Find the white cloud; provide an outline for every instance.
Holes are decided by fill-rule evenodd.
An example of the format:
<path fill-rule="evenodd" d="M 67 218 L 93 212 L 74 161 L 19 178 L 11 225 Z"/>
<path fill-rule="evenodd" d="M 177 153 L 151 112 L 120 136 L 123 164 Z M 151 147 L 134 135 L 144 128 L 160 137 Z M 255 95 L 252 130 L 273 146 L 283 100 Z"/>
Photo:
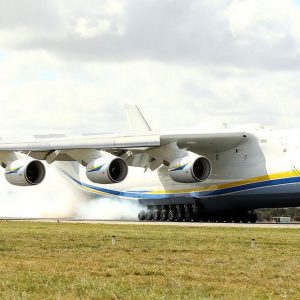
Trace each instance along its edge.
<path fill-rule="evenodd" d="M 299 35 L 300 27 L 300 11 L 294 3 L 289 1 L 275 0 L 256 1 L 246 0 L 241 1 L 239 0 L 234 0 L 226 10 L 225 14 L 228 18 L 231 30 L 237 36 L 260 36 L 268 40 L 272 41 L 273 38 L 276 42 L 281 39 L 287 34 L 292 35 L 299 43 L 300 39 Z"/>
<path fill-rule="evenodd" d="M 1 74 L 2 125 L 0 136 L 28 135 L 34 133 L 60 132 L 72 134 L 84 132 L 107 132 L 128 130 L 123 107 L 125 103 L 138 103 L 155 129 L 171 129 L 192 126 L 205 120 L 220 119 L 230 123 L 259 122 L 277 126 L 297 125 L 297 116 L 299 89 L 297 84 L 299 76 L 294 72 L 263 72 L 259 70 L 250 71 L 233 68 L 222 67 L 216 68 L 204 67 L 200 69 L 149 61 L 136 61 L 109 63 L 95 62 L 85 63 L 59 62 L 53 57 L 42 52 L 15 52 L 0 64 L 6 71 Z"/>
<path fill-rule="evenodd" d="M 99 21 L 94 25 L 88 20 L 84 18 L 79 18 L 76 23 L 76 25 L 75 32 L 79 33 L 81 37 L 85 37 L 89 38 L 109 33 L 111 30 L 111 22 L 108 20 L 101 20 Z"/>
<path fill-rule="evenodd" d="M 45 7 L 38 1 L 31 0 L 28 5 L 16 14 L 16 3 L 1 0 L 3 8 L 0 12 L 1 27 L 0 34 L 0 44 L 21 49 L 41 49 L 55 54 L 64 60 L 99 61 L 153 60 L 180 64 L 197 65 L 224 65 L 244 68 L 293 69 L 299 68 L 300 55 L 299 50 L 300 8 L 290 0 L 260 1 L 256 0 L 184 1 L 178 0 L 168 1 L 152 0 L 142 1 L 132 0 L 126 1 L 122 0 L 108 1 L 92 0 L 87 4 L 79 0 L 73 1 L 48 1 Z"/>
<path fill-rule="evenodd" d="M 283 69 L 293 68 L 293 64 L 296 64 L 296 67 L 299 68 L 300 30 L 300 8 L 290 1 L 274 0 L 259 1 L 243 0 L 245 1 L 234 0 L 226 10 L 225 15 L 228 19 L 231 31 L 235 38 L 237 43 L 244 49 L 249 47 L 255 59 L 264 58 L 269 67 L 273 67 Z M 260 65 L 263 66 L 263 62 L 260 61 Z M 275 60 L 278 61 L 277 65 Z"/>

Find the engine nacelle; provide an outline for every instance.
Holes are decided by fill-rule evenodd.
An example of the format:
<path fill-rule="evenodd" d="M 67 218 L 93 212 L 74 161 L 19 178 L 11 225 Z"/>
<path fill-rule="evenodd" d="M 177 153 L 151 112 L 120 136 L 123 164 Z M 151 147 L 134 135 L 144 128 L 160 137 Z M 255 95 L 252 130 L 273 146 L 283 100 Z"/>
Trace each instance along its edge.
<path fill-rule="evenodd" d="M 86 172 L 88 179 L 95 183 L 104 184 L 117 183 L 122 181 L 126 178 L 128 171 L 128 167 L 126 162 L 121 158 L 113 156 L 105 156 L 96 159 L 92 161 L 87 165 Z"/>
<path fill-rule="evenodd" d="M 5 169 L 5 174 L 6 180 L 10 183 L 14 185 L 21 186 L 29 186 L 36 185 L 42 182 L 44 178 L 46 173 L 44 164 L 41 161 L 28 159 L 23 159 L 21 160 L 16 160 L 8 163 Z"/>
<path fill-rule="evenodd" d="M 209 160 L 205 157 L 190 153 L 188 156 L 182 157 L 175 160 L 170 164 L 169 169 L 169 175 L 174 181 L 182 183 L 192 183 L 201 182 L 205 180 L 210 176 L 211 172 L 211 164 Z"/>

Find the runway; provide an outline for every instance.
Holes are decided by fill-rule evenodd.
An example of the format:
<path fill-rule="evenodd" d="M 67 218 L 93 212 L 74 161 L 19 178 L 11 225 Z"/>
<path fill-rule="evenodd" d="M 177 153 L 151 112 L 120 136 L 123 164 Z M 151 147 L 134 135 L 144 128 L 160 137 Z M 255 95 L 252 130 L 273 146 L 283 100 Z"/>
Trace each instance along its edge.
<path fill-rule="evenodd" d="M 157 222 L 153 221 L 145 222 L 147 221 L 124 220 L 99 220 L 91 219 L 93 220 L 81 219 L 59 218 L 12 218 L 0 217 L 0 221 L 22 221 L 45 222 L 70 223 L 82 223 L 95 224 L 118 225 L 127 225 L 150 226 L 168 226 L 191 227 L 214 227 L 247 228 L 281 228 L 296 229 L 300 229 L 300 223 L 288 223 L 284 224 L 276 223 L 257 223 L 253 224 L 247 223 L 248 224 L 240 223 L 213 223 L 191 222 Z"/>

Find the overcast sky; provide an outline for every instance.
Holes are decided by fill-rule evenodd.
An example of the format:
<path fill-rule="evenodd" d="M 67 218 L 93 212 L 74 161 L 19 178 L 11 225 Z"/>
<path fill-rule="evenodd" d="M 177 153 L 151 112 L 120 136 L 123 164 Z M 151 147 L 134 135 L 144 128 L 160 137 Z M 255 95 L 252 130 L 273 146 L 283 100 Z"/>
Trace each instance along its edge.
<path fill-rule="evenodd" d="M 204 121 L 224 121 L 230 124 L 257 122 L 276 127 L 300 127 L 300 1 L 292 0 L 91 0 L 0 0 L 0 82 L 1 124 L 0 135 L 5 136 L 29 135 L 35 133 L 57 133 L 106 132 L 126 130 L 127 126 L 124 109 L 124 103 L 137 103 L 154 129 L 192 127 Z"/>

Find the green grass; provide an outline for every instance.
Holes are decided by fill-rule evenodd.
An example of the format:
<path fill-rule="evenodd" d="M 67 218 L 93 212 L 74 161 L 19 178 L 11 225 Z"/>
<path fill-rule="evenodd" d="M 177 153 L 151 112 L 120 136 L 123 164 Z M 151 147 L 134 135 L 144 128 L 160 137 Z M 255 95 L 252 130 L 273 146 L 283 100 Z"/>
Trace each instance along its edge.
<path fill-rule="evenodd" d="M 0 299 L 72 299 L 76 298 L 109 299 L 188 299 L 211 298 L 242 299 L 300 299 L 300 229 L 218 228 L 196 228 L 188 227 L 82 224 L 21 222 L 0 222 Z M 117 245 L 111 246 L 111 235 L 117 235 Z M 257 246 L 254 250 L 249 244 L 252 238 L 256 238 Z"/>

